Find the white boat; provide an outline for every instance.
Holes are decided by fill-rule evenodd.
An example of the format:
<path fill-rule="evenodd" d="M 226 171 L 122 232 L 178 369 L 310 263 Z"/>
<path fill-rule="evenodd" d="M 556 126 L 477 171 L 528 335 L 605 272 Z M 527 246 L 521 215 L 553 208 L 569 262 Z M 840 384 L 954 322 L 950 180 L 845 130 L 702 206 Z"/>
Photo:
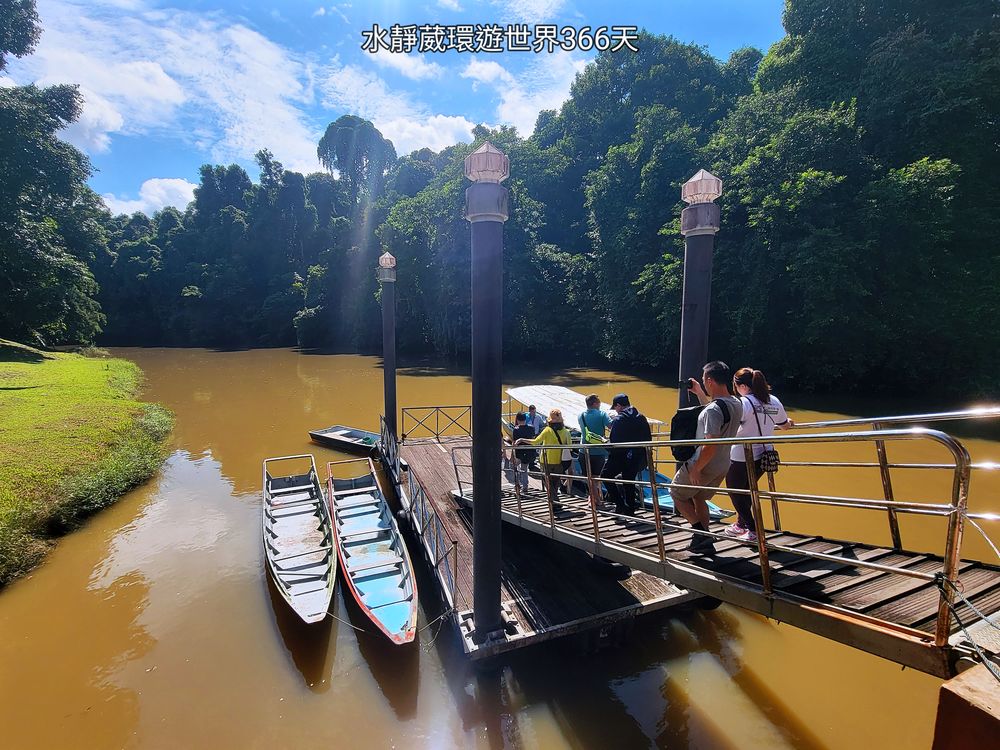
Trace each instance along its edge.
<path fill-rule="evenodd" d="M 321 622 L 328 613 L 336 581 L 337 559 L 333 537 L 333 526 L 312 455 L 300 455 L 266 459 L 263 464 L 262 538 L 267 569 L 279 592 L 292 609 L 307 623 Z M 276 464 L 287 468 L 281 474 L 274 471 Z M 306 459 L 309 466 L 308 471 L 302 472 Z"/>

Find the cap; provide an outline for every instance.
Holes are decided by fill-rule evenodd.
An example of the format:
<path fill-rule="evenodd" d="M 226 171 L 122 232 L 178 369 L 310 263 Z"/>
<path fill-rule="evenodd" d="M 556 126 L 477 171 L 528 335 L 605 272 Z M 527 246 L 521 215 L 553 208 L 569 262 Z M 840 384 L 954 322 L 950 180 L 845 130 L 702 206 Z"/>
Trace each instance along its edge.
<path fill-rule="evenodd" d="M 616 406 L 620 405 L 625 407 L 630 406 L 630 402 L 628 396 L 624 393 L 620 393 L 614 397 L 612 402 L 612 406 Z"/>

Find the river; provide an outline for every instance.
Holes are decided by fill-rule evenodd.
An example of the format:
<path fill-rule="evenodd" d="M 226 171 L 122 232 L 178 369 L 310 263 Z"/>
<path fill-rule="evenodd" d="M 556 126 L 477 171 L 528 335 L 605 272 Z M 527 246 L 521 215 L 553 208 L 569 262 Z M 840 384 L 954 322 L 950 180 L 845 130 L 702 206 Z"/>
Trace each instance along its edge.
<path fill-rule="evenodd" d="M 60 542 L 41 568 L 0 593 L 0 746 L 7 748 L 111 748 L 486 747 L 901 748 L 930 747 L 939 680 L 733 607 L 641 618 L 629 646 L 584 657 L 558 641 L 515 654 L 496 672 L 479 674 L 465 661 L 453 630 L 425 627 L 415 648 L 395 649 L 367 630 L 336 592 L 333 619 L 309 632 L 297 627 L 266 586 L 259 539 L 261 460 L 268 456 L 313 452 L 319 465 L 339 455 L 308 443 L 307 429 L 341 423 L 376 429 L 382 394 L 380 359 L 353 355 L 311 355 L 285 350 L 222 352 L 176 349 L 121 349 L 113 352 L 138 363 L 148 376 L 144 398 L 162 403 L 177 414 L 170 456 L 157 476 Z M 586 370 L 522 371 L 507 369 L 509 383 L 556 382 L 609 397 L 624 389 L 642 411 L 661 418 L 670 416 L 677 392 L 626 373 Z M 441 367 L 402 368 L 398 385 L 400 406 L 469 403 L 469 377 Z M 795 506 L 782 514 L 786 529 L 820 525 L 826 535 L 849 534 L 886 542 L 886 521 L 882 513 L 821 511 Z M 938 549 L 943 538 L 943 526 L 903 521 L 905 546 Z M 830 469 L 821 475 L 828 495 L 850 494 L 856 489 Z M 974 458 L 1000 458 L 1000 443 L 966 439 Z M 985 547 L 969 536 L 964 553 L 988 560 Z M 791 415 L 799 421 L 838 416 L 794 409 Z M 905 457 L 923 458 L 930 449 L 911 444 Z M 995 484 L 992 505 L 978 503 L 976 510 L 1000 510 Z"/>

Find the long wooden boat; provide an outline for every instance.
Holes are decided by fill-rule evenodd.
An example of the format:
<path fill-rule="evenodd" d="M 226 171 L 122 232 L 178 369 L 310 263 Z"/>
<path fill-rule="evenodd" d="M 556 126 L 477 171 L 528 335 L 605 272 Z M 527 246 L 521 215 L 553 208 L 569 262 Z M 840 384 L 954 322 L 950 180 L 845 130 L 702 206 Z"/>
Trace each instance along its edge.
<path fill-rule="evenodd" d="M 334 551 L 333 524 L 323 493 L 312 454 L 265 459 L 263 465 L 262 538 L 267 569 L 281 596 L 306 623 L 321 622 L 327 614 L 336 582 L 337 558 Z M 308 459 L 309 471 L 302 473 L 301 468 Z M 295 464 L 299 467 L 297 473 L 287 473 Z M 288 467 L 280 474 L 275 468 Z"/>
<path fill-rule="evenodd" d="M 341 425 L 336 425 L 323 429 L 308 432 L 312 441 L 320 445 L 337 450 L 366 455 L 372 454 L 378 449 L 379 437 L 377 433 Z"/>
<path fill-rule="evenodd" d="M 344 578 L 353 597 L 367 616 L 394 644 L 413 642 L 416 632 L 418 596 L 412 566 L 405 543 L 381 487 L 371 457 L 328 463 L 327 488 L 339 559 Z"/>

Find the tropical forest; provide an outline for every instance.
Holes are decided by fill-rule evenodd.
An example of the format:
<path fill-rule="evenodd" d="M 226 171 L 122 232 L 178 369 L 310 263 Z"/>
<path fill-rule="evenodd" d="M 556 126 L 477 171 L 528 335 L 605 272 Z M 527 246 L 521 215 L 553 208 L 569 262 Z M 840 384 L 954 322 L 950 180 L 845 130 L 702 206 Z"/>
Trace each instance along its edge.
<path fill-rule="evenodd" d="M 1000 18 L 995 2 L 788 0 L 783 19 L 786 36 L 765 52 L 746 47 L 719 61 L 698 45 L 641 32 L 635 54 L 602 52 L 577 76 L 566 103 L 540 113 L 532 133 L 479 124 L 474 142 L 402 154 L 368 121 L 349 114 L 330 122 L 315 148 L 325 172 L 290 172 L 262 142 L 254 174 L 235 164 L 204 164 L 192 203 L 149 214 L 112 215 L 86 183 L 92 169 L 85 155 L 59 137 L 80 113 L 82 94 L 74 85 L 0 87 L 0 337 L 44 347 L 81 344 L 233 348 L 297 346 L 308 350 L 374 352 L 381 341 L 376 259 L 390 251 L 398 261 L 398 342 L 403 355 L 466 359 L 470 350 L 470 232 L 463 216 L 463 159 L 487 139 L 510 157 L 510 218 L 505 227 L 504 345 L 506 357 L 672 369 L 677 362 L 684 248 L 679 229 L 681 184 L 702 167 L 723 179 L 722 226 L 715 244 L 711 352 L 739 360 L 745 352 L 788 388 L 919 393 L 927 387 L 966 395 L 984 393 L 993 381 L 991 359 L 1000 348 Z M 11 57 L 29 56 L 43 31 L 30 3 L 0 1 L 0 71 Z"/>

